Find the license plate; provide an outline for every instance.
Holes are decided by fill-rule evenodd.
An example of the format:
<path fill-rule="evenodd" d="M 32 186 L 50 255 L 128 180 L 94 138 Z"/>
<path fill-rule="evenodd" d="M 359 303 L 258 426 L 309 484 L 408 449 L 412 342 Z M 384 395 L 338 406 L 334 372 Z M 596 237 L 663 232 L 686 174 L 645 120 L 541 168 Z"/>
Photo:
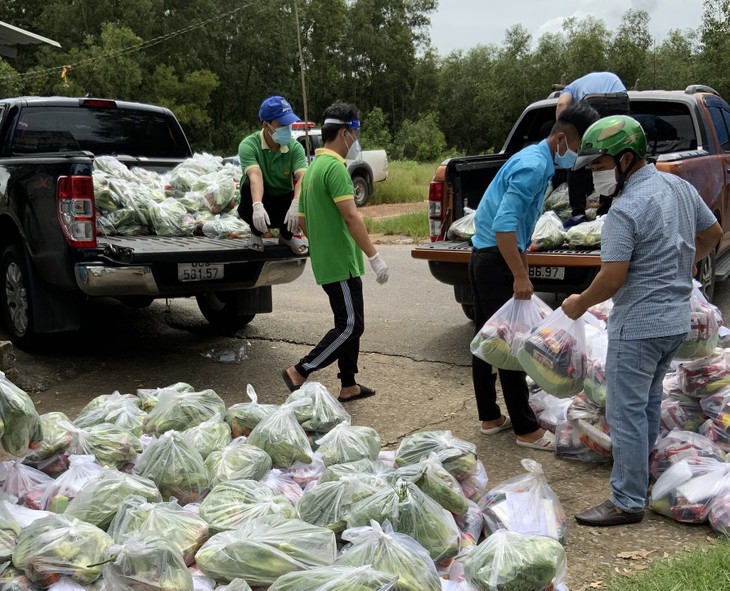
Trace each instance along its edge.
<path fill-rule="evenodd" d="M 222 279 L 224 275 L 224 264 L 212 263 L 178 263 L 178 280 L 182 282 L 202 281 Z"/>
<path fill-rule="evenodd" d="M 529 267 L 528 272 L 528 276 L 531 278 L 558 280 L 563 280 L 565 275 L 565 267 Z"/>

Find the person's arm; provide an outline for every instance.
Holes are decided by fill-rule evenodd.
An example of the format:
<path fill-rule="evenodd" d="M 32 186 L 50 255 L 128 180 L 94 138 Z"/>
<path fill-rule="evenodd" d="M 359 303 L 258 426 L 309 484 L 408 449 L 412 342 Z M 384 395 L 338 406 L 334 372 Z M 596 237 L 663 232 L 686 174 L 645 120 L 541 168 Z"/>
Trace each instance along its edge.
<path fill-rule="evenodd" d="M 560 96 L 556 108 L 556 112 L 555 117 L 557 121 L 561 113 L 565 108 L 569 107 L 572 103 L 572 95 L 568 92 L 563 92 Z"/>
<path fill-rule="evenodd" d="M 263 176 L 260 167 L 256 166 L 251 166 L 246 171 L 246 175 L 249 181 L 251 191 L 252 203 L 262 202 L 264 193 L 264 185 Z"/>
<path fill-rule="evenodd" d="M 300 213 L 298 217 L 298 223 L 299 227 L 304 235 L 307 236 L 306 220 L 303 214 Z"/>
<path fill-rule="evenodd" d="M 307 168 L 302 168 L 294 172 L 295 181 L 294 188 L 294 195 L 293 199 L 298 202 L 301 192 L 301 181 Z"/>
<path fill-rule="evenodd" d="M 515 232 L 496 232 L 495 234 L 498 248 L 514 277 L 513 289 L 515 299 L 530 299 L 534 290 L 531 281 L 529 280 L 526 263 L 518 248 L 517 240 Z"/>
<path fill-rule="evenodd" d="M 357 245 L 369 259 L 378 253 L 377 252 L 371 240 L 364 223 L 357 210 L 354 199 L 344 199 L 336 202 L 337 207 L 346 225 L 349 232 Z"/>
<path fill-rule="evenodd" d="M 565 299 L 562 305 L 563 312 L 571 319 L 576 319 L 583 315 L 589 307 L 609 299 L 618 291 L 625 281 L 631 261 L 622 261 L 620 262 L 603 262 L 600 270 L 589 287 L 580 294 L 574 294 Z"/>
<path fill-rule="evenodd" d="M 697 233 L 695 239 L 695 244 L 696 250 L 694 262 L 696 264 L 710 254 L 715 248 L 722 238 L 723 234 L 722 228 L 717 221 L 709 227 Z"/>

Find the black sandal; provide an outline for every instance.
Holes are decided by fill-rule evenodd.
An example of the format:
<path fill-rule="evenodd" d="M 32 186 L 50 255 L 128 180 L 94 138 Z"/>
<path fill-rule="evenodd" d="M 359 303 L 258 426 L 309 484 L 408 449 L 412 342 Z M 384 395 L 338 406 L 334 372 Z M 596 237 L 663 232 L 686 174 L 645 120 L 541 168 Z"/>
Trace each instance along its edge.
<path fill-rule="evenodd" d="M 360 393 L 350 397 L 344 398 L 338 398 L 339 402 L 343 403 L 370 397 L 375 395 L 376 391 L 365 386 L 357 384 L 360 388 Z"/>

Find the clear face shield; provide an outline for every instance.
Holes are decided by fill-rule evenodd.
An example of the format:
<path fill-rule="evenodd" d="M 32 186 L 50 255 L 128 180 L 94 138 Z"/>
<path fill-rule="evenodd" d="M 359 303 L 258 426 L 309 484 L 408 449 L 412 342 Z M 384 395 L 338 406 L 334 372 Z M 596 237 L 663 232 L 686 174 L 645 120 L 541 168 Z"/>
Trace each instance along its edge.
<path fill-rule="evenodd" d="M 347 125 L 346 138 L 352 138 L 350 139 L 345 139 L 346 144 L 348 147 L 348 151 L 346 156 L 346 160 L 356 161 L 360 159 L 362 151 L 360 144 L 360 129 L 361 127 L 360 120 L 356 119 L 348 121 L 341 120 L 339 119 L 329 118 L 324 120 L 324 125 L 328 124 Z"/>

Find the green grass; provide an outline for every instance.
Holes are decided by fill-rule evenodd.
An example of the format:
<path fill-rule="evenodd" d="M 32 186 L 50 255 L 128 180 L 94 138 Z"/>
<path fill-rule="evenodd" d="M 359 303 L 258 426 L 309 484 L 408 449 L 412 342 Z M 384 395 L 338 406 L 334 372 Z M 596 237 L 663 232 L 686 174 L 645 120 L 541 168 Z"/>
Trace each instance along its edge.
<path fill-rule="evenodd" d="M 654 562 L 645 570 L 628 578 L 615 578 L 608 587 L 609 591 L 730 591 L 730 543 L 724 542 L 715 545 L 705 550 L 695 550 L 686 554 Z"/>
<path fill-rule="evenodd" d="M 423 212 L 415 212 L 393 217 L 374 220 L 367 217 L 363 218 L 364 222 L 369 233 L 389 235 L 401 235 L 410 237 L 416 240 L 423 240 L 429 236 L 429 223 L 428 216 Z"/>
<path fill-rule="evenodd" d="M 410 161 L 388 161 L 388 177 L 385 181 L 377 183 L 374 195 L 369 199 L 369 204 L 375 205 L 424 201 L 428 198 L 428 191 L 430 183 L 439 163 L 421 163 Z"/>

